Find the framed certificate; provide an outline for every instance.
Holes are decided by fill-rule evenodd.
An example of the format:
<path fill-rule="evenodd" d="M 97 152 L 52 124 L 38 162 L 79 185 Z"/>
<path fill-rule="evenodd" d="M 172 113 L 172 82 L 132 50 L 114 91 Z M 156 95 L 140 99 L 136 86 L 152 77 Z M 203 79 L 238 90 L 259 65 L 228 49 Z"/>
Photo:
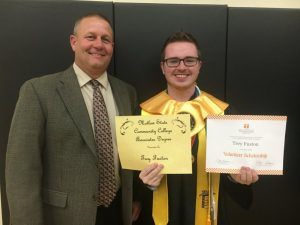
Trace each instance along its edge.
<path fill-rule="evenodd" d="M 206 172 L 227 173 L 239 173 L 241 166 L 247 166 L 256 170 L 258 174 L 273 175 L 283 175 L 283 166 L 284 146 L 287 116 L 272 116 L 250 115 L 216 115 L 207 117 L 207 138 L 206 161 Z"/>

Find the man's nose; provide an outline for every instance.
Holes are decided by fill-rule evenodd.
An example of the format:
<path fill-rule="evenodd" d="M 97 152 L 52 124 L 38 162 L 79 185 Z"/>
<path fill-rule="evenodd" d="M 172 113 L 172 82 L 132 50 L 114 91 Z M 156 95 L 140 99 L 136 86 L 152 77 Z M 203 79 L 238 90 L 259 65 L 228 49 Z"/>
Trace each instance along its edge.
<path fill-rule="evenodd" d="M 103 40 L 101 38 L 97 38 L 94 43 L 94 47 L 98 48 L 102 48 L 103 46 Z"/>
<path fill-rule="evenodd" d="M 178 69 L 185 69 L 186 67 L 183 60 L 182 59 L 179 63 L 179 64 L 177 68 Z"/>

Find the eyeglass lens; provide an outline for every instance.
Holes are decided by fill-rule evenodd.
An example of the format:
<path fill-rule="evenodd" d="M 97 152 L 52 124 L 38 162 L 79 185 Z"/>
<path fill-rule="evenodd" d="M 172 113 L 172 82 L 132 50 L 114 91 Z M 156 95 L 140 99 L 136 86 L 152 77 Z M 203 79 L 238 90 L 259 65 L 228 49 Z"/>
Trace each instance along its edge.
<path fill-rule="evenodd" d="M 165 59 L 165 61 L 167 65 L 167 66 L 171 67 L 175 67 L 179 66 L 180 62 L 183 61 L 184 65 L 190 67 L 196 65 L 199 59 L 196 57 L 186 57 L 182 59 L 178 58 L 171 58 Z"/>

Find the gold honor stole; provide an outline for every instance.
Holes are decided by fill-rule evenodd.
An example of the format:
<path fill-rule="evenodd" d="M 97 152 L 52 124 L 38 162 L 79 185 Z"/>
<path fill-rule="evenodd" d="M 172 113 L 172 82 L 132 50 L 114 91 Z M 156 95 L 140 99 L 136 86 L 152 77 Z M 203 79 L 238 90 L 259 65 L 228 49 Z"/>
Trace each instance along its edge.
<path fill-rule="evenodd" d="M 217 225 L 217 217 L 219 185 L 219 174 L 205 173 L 206 143 L 206 137 L 205 120 L 208 115 L 223 115 L 225 110 L 229 105 L 212 96 L 205 92 L 201 91 L 201 95 L 194 99 L 186 102 L 178 102 L 174 100 L 164 91 L 162 92 L 149 99 L 141 104 L 142 111 L 142 115 L 172 115 L 180 113 L 186 113 L 190 114 L 192 123 L 191 126 L 191 137 L 197 134 L 199 139 L 197 158 L 197 185 L 196 198 L 195 221 L 195 225 Z M 168 196 L 167 177 L 165 174 L 157 190 L 153 192 L 153 208 L 152 215 L 156 225 L 167 225 L 169 217 L 168 206 Z"/>

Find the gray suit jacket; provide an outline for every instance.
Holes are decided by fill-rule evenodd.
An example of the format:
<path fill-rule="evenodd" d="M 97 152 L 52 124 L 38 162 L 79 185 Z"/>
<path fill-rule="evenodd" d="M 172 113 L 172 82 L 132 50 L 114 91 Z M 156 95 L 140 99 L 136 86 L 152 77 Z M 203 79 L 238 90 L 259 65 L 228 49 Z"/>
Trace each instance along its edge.
<path fill-rule="evenodd" d="M 6 157 L 6 187 L 12 225 L 95 225 L 97 206 L 95 200 L 95 195 L 98 189 L 98 175 L 96 149 L 92 127 L 79 85 L 72 66 L 65 71 L 30 80 L 24 83 L 21 89 L 11 126 Z M 135 88 L 109 75 L 109 80 L 120 115 L 129 115 L 133 113 L 137 103 Z M 123 206 L 123 217 L 124 225 L 131 225 L 132 201 L 132 171 L 122 170 L 121 174 Z"/>

